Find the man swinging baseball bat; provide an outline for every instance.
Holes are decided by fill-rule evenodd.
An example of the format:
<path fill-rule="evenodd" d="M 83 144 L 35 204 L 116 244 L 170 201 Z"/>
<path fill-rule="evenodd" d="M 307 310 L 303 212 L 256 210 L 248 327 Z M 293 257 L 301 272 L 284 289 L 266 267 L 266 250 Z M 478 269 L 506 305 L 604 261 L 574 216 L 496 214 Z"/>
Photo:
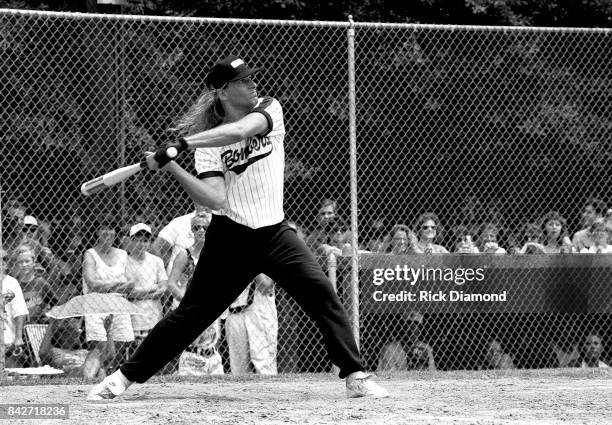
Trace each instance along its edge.
<path fill-rule="evenodd" d="M 174 141 L 146 158 L 149 169 L 169 172 L 194 201 L 213 209 L 213 217 L 206 235 L 207 239 L 192 279 L 178 308 L 164 318 L 154 327 L 129 360 L 90 391 L 88 399 L 98 400 L 113 398 L 121 394 L 134 382 L 143 383 L 183 350 L 230 305 L 258 274 L 264 273 L 287 291 L 319 326 L 331 360 L 340 369 L 339 377 L 346 379 L 347 397 L 386 397 L 389 393 L 373 381 L 373 375 L 365 373 L 347 314 L 332 286 L 313 255 L 285 220 L 283 211 L 284 141 L 285 130 L 281 105 L 275 98 L 258 96 L 252 74 L 260 70 L 250 68 L 238 56 L 229 56 L 213 65 L 205 79 L 208 89 L 178 125 L 187 136 Z M 194 176 L 182 168 L 168 156 L 168 146 L 180 152 L 195 149 L 195 167 L 199 174 Z M 235 240 L 241 240 L 238 253 Z"/>

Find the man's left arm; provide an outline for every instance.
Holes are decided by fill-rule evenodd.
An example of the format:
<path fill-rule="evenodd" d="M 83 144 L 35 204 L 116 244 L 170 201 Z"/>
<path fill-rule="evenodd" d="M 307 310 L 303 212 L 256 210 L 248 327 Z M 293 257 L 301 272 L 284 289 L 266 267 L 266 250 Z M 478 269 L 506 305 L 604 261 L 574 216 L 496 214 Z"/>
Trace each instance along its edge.
<path fill-rule="evenodd" d="M 268 120 L 264 114 L 257 112 L 251 112 L 239 120 L 231 123 L 223 124 L 213 128 L 184 138 L 187 144 L 187 149 L 204 148 L 221 147 L 233 144 L 250 137 L 264 133 L 268 130 L 269 125 Z"/>
<path fill-rule="evenodd" d="M 270 97 L 264 97 L 255 108 L 242 118 L 234 122 L 223 124 L 196 134 L 177 139 L 177 141 L 166 146 L 157 151 L 155 155 L 157 160 L 161 167 L 172 160 L 166 154 L 167 148 L 171 146 L 177 148 L 179 152 L 184 151 L 189 149 L 223 147 L 236 143 L 253 136 L 264 136 L 271 132 L 280 132 L 284 133 L 284 127 L 282 107 L 278 101 Z"/>

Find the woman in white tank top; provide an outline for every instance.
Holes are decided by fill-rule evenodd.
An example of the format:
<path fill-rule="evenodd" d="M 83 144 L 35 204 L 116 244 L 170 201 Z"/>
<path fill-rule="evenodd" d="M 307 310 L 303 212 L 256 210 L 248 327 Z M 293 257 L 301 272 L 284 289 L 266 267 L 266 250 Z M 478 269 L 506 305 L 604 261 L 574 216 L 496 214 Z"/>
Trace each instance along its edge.
<path fill-rule="evenodd" d="M 133 289 L 133 282 L 128 281 L 126 274 L 127 252 L 113 246 L 116 238 L 116 230 L 111 222 L 102 222 L 97 227 L 97 242 L 95 246 L 85 251 L 83 259 L 83 293 L 116 293 L 126 296 Z M 107 341 L 128 342 L 134 340 L 134 334 L 129 314 L 115 314 L 108 335 L 104 325 L 104 320 L 109 314 L 94 314 L 85 316 L 86 341 L 97 341 L 102 343 Z"/>

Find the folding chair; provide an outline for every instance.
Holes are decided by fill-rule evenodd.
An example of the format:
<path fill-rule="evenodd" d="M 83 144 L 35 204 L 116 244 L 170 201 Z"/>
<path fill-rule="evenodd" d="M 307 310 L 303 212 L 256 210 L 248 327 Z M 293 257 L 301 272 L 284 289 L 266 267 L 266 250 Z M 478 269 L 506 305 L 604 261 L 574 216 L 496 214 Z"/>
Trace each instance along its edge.
<path fill-rule="evenodd" d="M 24 330 L 33 358 L 36 362 L 36 366 L 43 366 L 40 357 L 39 353 L 43 338 L 49 325 L 45 324 L 24 324 Z"/>

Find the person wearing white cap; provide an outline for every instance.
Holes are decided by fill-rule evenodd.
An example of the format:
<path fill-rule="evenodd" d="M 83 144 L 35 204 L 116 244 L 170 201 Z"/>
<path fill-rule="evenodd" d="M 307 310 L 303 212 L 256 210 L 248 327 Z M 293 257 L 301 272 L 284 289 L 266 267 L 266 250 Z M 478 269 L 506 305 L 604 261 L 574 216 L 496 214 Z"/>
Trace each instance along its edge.
<path fill-rule="evenodd" d="M 47 237 L 44 236 L 48 234 L 48 224 L 43 222 L 39 222 L 33 215 L 26 215 L 23 219 L 21 230 L 21 235 L 19 245 L 23 246 L 28 245 L 34 251 L 37 263 L 44 269 L 45 275 L 49 282 L 59 282 L 63 276 L 68 274 L 70 270 L 69 265 L 63 261 L 49 248 Z"/>
<path fill-rule="evenodd" d="M 21 243 L 31 244 L 35 246 L 38 253 L 43 247 L 40 242 L 40 237 L 39 224 L 38 220 L 34 217 L 30 215 L 26 215 L 23 219 L 22 223 L 21 232 Z"/>
<path fill-rule="evenodd" d="M 129 234 L 129 244 L 126 271 L 127 277 L 134 285 L 128 297 L 132 302 L 143 310 L 144 315 L 132 315 L 132 324 L 137 342 L 149 332 L 162 317 L 162 305 L 160 299 L 166 291 L 168 278 L 161 258 L 148 252 L 152 237 L 151 227 L 143 223 L 138 223 L 130 227 Z"/>
<path fill-rule="evenodd" d="M 24 217 L 23 222 L 24 226 L 31 226 L 38 227 L 38 222 L 36 218 L 30 215 L 28 215 Z"/>

